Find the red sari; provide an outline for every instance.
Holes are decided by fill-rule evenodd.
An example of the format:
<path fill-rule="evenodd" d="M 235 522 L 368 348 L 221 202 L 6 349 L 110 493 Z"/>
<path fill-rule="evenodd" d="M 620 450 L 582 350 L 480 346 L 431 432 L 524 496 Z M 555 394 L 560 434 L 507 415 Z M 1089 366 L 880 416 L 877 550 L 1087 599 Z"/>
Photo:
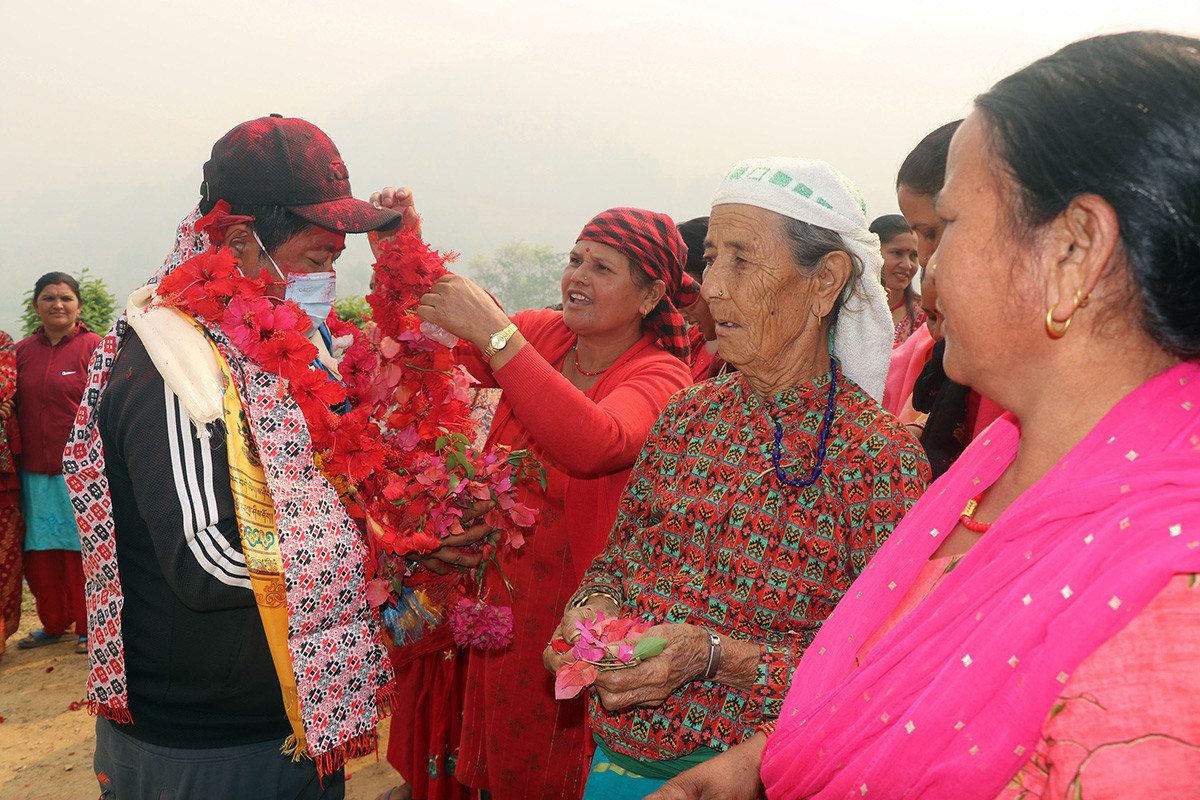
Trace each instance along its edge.
<path fill-rule="evenodd" d="M 503 387 L 488 443 L 534 448 L 546 466 L 548 489 L 530 489 L 522 501 L 541 508 L 538 522 L 522 549 L 501 559 L 504 572 L 515 590 L 509 599 L 502 585 L 489 587 L 494 602 L 512 601 L 515 636 L 510 646 L 502 650 L 470 652 L 457 776 L 468 786 L 489 791 L 493 799 L 524 798 L 568 799 L 581 796 L 593 747 L 582 696 L 566 703 L 554 700 L 553 676 L 543 668 L 541 654 L 587 567 L 605 544 L 629 470 L 668 397 L 691 383 L 687 364 L 658 347 L 650 334 L 629 349 L 587 392 L 580 393 L 557 370 L 577 338 L 563 323 L 561 312 L 529 311 L 513 317 L 530 345 L 494 374 L 478 357 L 463 357 L 464 364 L 485 384 Z"/>
<path fill-rule="evenodd" d="M 24 535 L 24 527 L 20 509 L 19 482 L 13 455 L 21 449 L 15 410 L 6 420 L 0 421 L 0 655 L 5 651 L 5 639 L 17 631 L 20 625 L 21 607 L 22 556 Z M 16 353 L 13 340 L 8 334 L 0 331 L 0 402 L 12 401 L 16 390 Z"/>

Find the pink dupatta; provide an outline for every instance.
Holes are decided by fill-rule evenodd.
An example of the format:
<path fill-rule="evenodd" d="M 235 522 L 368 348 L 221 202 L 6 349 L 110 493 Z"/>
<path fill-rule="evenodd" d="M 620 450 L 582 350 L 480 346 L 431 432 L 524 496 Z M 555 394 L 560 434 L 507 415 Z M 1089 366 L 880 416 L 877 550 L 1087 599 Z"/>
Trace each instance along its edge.
<path fill-rule="evenodd" d="M 1200 365 L 1185 362 L 1148 381 L 1118 403 L 1080 443 L 1010 507 L 923 603 L 896 625 L 856 667 L 859 647 L 886 620 L 958 517 L 967 500 L 997 479 L 1015 455 L 1020 431 L 1012 415 L 1003 416 L 981 435 L 915 506 L 838 605 L 799 664 L 775 732 L 770 736 L 762 763 L 762 778 L 770 798 L 993 798 L 1030 757 L 1046 713 L 1077 665 L 1130 621 L 1176 573 L 1200 571 Z"/>

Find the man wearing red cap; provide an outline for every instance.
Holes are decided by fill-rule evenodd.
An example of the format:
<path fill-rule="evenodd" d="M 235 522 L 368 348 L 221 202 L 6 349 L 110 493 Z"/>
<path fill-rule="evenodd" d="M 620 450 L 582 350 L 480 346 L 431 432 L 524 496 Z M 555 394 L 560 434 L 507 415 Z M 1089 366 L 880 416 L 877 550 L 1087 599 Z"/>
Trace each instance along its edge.
<path fill-rule="evenodd" d="M 364 587 L 362 544 L 336 493 L 316 465 L 307 426 L 285 380 L 258 353 L 258 343 L 229 336 L 230 327 L 213 322 L 239 303 L 262 310 L 246 314 L 245 328 L 281 337 L 307 331 L 320 356 L 305 368 L 338 378 L 326 319 L 334 298 L 333 267 L 346 235 L 395 227 L 402 215 L 352 198 L 346 167 L 331 139 L 307 121 L 274 115 L 240 124 L 217 142 L 204 169 L 201 204 L 181 223 L 174 250 L 149 284 L 131 295 L 129 308 L 99 348 L 64 461 L 82 538 L 87 585 L 90 644 L 89 709 L 98 714 L 95 766 L 103 798 L 343 798 L 345 760 L 373 749 L 378 703 L 388 700 L 394 684 Z M 221 263 L 236 264 L 239 279 L 269 276 L 265 293 L 293 300 L 301 309 L 241 294 L 201 293 L 185 304 L 181 276 L 208 278 Z"/>

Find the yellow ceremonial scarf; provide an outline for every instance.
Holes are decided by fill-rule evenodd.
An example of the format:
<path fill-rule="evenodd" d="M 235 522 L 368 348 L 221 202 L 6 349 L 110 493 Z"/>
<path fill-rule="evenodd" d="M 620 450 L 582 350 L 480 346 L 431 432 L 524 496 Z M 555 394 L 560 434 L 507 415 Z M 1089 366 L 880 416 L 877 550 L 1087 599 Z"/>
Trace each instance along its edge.
<path fill-rule="evenodd" d="M 231 485 L 239 534 L 258 608 L 281 689 L 286 711 L 293 733 L 285 742 L 282 752 L 296 760 L 310 756 L 305 736 L 293 667 L 288 648 L 288 621 L 286 591 L 273 502 L 228 364 L 208 338 L 224 377 L 223 412 Z"/>

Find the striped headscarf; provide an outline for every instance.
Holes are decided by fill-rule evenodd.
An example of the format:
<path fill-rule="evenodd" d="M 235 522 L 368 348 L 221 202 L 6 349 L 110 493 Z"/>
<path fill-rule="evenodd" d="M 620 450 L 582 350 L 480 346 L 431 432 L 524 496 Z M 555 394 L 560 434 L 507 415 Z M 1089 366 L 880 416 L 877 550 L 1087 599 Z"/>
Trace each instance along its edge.
<path fill-rule="evenodd" d="M 700 285 L 683 271 L 687 255 L 687 246 L 669 215 L 633 208 L 613 208 L 599 214 L 586 225 L 577 239 L 600 243 L 614 248 L 644 270 L 652 280 L 662 280 L 667 285 L 664 297 L 646 317 L 643 324 L 645 329 L 653 332 L 664 349 L 684 360 L 688 358 L 690 350 L 686 324 L 678 309 L 692 304 L 699 296 Z"/>

